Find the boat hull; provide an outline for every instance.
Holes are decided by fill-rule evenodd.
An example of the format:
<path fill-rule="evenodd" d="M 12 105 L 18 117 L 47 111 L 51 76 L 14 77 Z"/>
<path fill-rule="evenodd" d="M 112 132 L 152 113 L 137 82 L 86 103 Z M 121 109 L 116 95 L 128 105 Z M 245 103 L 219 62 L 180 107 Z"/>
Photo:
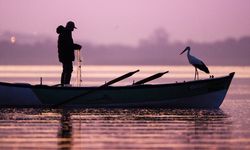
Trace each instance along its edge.
<path fill-rule="evenodd" d="M 139 85 L 112 87 L 62 87 L 38 86 L 25 85 L 5 83 L 0 83 L 0 106 L 53 106 L 69 99 L 75 96 L 83 94 L 83 96 L 73 100 L 66 104 L 68 106 L 93 107 L 140 107 L 157 108 L 161 107 L 186 108 L 219 108 L 225 97 L 233 77 L 235 73 L 231 73 L 227 76 L 218 78 L 213 78 L 202 80 L 168 84 L 148 85 Z M 84 94 L 90 91 L 94 91 L 89 94 Z"/>

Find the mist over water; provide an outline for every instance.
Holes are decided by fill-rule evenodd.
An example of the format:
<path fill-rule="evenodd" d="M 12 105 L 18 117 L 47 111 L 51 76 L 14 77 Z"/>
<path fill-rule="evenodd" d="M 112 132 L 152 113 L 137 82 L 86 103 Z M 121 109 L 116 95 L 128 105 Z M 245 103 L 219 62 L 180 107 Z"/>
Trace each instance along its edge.
<path fill-rule="evenodd" d="M 181 42 L 177 41 L 173 42 L 169 40 L 170 36 L 166 30 L 159 28 L 147 37 L 139 40 L 136 45 L 123 44 L 119 43 L 105 44 L 99 44 L 92 42 L 81 40 L 76 42 L 83 46 L 81 50 L 81 55 L 84 65 L 185 65 L 189 64 L 185 55 L 179 55 L 187 45 L 191 47 L 191 54 L 202 60 L 207 66 L 216 65 L 230 65 L 245 66 L 250 65 L 249 57 L 250 57 L 250 36 L 243 36 L 239 38 L 228 38 L 212 42 L 199 42 L 195 41 Z M 56 37 L 50 38 L 41 36 L 12 33 L 7 33 L 0 37 L 0 48 L 1 52 L 0 59 L 0 65 L 59 65 L 57 44 Z"/>

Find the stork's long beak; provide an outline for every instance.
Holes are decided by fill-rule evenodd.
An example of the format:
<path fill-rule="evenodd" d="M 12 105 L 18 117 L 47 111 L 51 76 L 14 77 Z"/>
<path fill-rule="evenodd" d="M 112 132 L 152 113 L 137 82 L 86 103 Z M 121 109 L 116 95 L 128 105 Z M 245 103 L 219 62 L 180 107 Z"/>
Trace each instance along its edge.
<path fill-rule="evenodd" d="M 188 50 L 189 49 L 185 48 L 184 51 L 181 52 L 180 55 L 184 53 L 184 52 Z"/>
<path fill-rule="evenodd" d="M 185 51 L 190 50 L 190 47 L 188 46 L 184 49 L 185 50 L 181 52 L 180 55 L 184 53 Z"/>

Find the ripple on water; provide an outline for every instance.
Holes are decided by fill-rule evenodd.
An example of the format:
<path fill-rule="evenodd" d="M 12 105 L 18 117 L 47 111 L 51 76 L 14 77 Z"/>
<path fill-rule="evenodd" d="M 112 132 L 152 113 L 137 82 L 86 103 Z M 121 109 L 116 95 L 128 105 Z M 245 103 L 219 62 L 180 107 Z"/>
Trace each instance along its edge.
<path fill-rule="evenodd" d="M 0 149 L 11 148 L 35 149 L 38 145 L 40 148 L 57 149 L 71 148 L 74 149 L 116 149 L 120 148 L 125 149 L 147 149 L 178 148 L 217 148 L 245 148 L 249 146 L 250 142 L 250 134 L 249 127 L 243 129 L 238 120 L 221 110 L 203 110 L 191 109 L 187 110 L 177 109 L 78 109 L 61 109 L 17 108 L 1 108 L 0 119 Z"/>

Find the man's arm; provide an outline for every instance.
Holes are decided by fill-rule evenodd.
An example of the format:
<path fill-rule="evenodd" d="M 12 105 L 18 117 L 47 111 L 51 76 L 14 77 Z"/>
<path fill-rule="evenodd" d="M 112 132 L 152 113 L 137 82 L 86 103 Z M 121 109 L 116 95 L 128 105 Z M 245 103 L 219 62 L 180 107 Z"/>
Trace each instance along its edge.
<path fill-rule="evenodd" d="M 82 46 L 78 44 L 74 44 L 74 50 L 79 50 L 83 47 Z"/>

